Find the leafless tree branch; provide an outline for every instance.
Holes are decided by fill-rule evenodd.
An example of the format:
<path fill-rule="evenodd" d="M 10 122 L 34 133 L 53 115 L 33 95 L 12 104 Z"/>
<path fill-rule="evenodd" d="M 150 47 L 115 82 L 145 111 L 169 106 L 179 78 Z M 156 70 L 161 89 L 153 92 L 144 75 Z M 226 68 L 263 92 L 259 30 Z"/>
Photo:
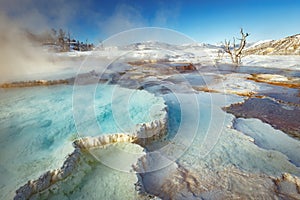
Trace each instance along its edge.
<path fill-rule="evenodd" d="M 242 38 L 238 40 L 240 40 L 240 44 L 239 44 L 238 48 L 236 47 L 235 38 L 233 38 L 233 40 L 232 49 L 230 46 L 230 41 L 225 40 L 224 49 L 224 51 L 230 55 L 232 62 L 233 63 L 237 65 L 241 64 L 241 62 L 242 52 L 246 45 L 246 39 L 249 35 L 249 33 L 244 34 L 242 27 L 240 31 Z"/>

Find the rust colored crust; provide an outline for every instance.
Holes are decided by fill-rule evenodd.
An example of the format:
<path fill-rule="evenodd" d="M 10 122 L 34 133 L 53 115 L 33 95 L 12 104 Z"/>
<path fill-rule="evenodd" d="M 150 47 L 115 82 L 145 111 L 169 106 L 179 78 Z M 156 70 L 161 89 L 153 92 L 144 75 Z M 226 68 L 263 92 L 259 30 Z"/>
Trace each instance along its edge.
<path fill-rule="evenodd" d="M 162 60 L 141 60 L 129 62 L 127 63 L 133 66 L 141 66 L 145 64 L 151 64 L 155 63 L 168 64 L 168 63 L 175 64 L 179 64 L 173 68 L 181 72 L 192 71 L 194 71 L 198 69 L 191 63 L 183 63 L 169 62 L 171 61 L 160 59 Z"/>
<path fill-rule="evenodd" d="M 0 88 L 13 88 L 26 87 L 43 86 L 55 85 L 62 84 L 67 84 L 69 83 L 68 80 L 36 80 L 34 81 L 24 81 L 18 82 L 6 83 L 0 84 Z"/>
<path fill-rule="evenodd" d="M 299 89 L 300 87 L 300 81 L 293 81 L 291 78 L 291 81 L 272 81 L 268 79 L 261 76 L 259 75 L 261 74 L 251 74 L 251 77 L 247 77 L 247 80 L 251 80 L 257 82 L 266 83 L 278 86 L 286 87 L 291 88 L 295 88 Z"/>
<path fill-rule="evenodd" d="M 191 63 L 187 64 L 185 64 L 178 66 L 176 66 L 176 69 L 180 71 L 195 71 L 196 69 L 196 67 Z"/>
<path fill-rule="evenodd" d="M 270 124 L 272 126 L 276 129 L 279 129 L 291 136 L 295 138 L 300 139 L 300 123 L 299 119 L 300 113 L 300 108 L 296 106 L 289 106 L 293 109 L 288 109 L 284 108 L 281 104 L 277 102 L 267 98 L 250 98 L 241 103 L 233 104 L 227 107 L 224 107 L 223 110 L 234 115 L 238 118 L 256 118 L 261 120 L 266 123 Z"/>
<path fill-rule="evenodd" d="M 256 93 L 254 92 L 246 92 L 248 91 L 243 92 L 233 91 L 234 90 L 230 91 L 228 90 L 221 92 L 223 91 L 220 91 L 208 88 L 209 87 L 193 87 L 193 89 L 197 91 L 201 91 L 211 93 L 220 93 L 233 94 L 245 97 L 252 97 L 256 95 Z"/>
<path fill-rule="evenodd" d="M 211 89 L 207 87 L 198 87 L 194 86 L 193 89 L 197 91 L 200 91 L 214 93 L 221 93 L 219 91 L 212 89 Z"/>

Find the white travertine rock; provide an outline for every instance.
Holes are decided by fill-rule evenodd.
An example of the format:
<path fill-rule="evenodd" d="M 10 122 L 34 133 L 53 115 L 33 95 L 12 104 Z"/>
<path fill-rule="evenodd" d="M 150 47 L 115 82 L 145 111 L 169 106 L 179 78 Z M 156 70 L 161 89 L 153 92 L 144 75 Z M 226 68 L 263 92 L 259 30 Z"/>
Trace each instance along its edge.
<path fill-rule="evenodd" d="M 79 160 L 80 156 L 80 150 L 79 148 L 75 148 L 75 149 L 68 157 L 63 164 L 63 165 L 60 169 L 56 169 L 51 171 L 48 171 L 42 175 L 36 180 L 32 181 L 32 180 L 28 181 L 25 185 L 21 186 L 17 191 L 16 189 L 16 194 L 14 198 L 15 200 L 26 199 L 30 198 L 33 194 L 40 192 L 46 189 L 56 182 L 61 180 L 67 177 L 75 169 L 76 165 Z"/>
<path fill-rule="evenodd" d="M 277 187 L 277 193 L 281 194 L 279 195 L 287 196 L 293 199 L 300 199 L 300 180 L 299 178 L 288 173 L 284 173 L 280 178 L 278 178 L 274 181 Z"/>
<path fill-rule="evenodd" d="M 88 137 L 80 138 L 74 141 L 72 145 L 75 149 L 67 158 L 64 162 L 61 168 L 49 171 L 40 176 L 37 180 L 31 181 L 33 180 L 28 181 L 27 183 L 16 190 L 16 194 L 13 200 L 18 200 L 29 199 L 32 195 L 45 190 L 55 183 L 64 179 L 68 177 L 74 170 L 79 162 L 82 150 L 88 150 L 94 148 L 102 148 L 106 145 L 116 143 L 126 142 L 135 143 L 140 145 L 144 147 L 148 144 L 155 140 L 161 139 L 165 136 L 167 132 L 166 128 L 167 118 L 167 114 L 165 111 L 165 115 L 163 118 L 150 122 L 137 125 L 139 127 L 135 133 L 129 134 L 119 133 L 108 135 L 103 135 L 96 137 Z"/>
<path fill-rule="evenodd" d="M 107 137 L 102 136 L 104 142 L 103 145 L 110 143 L 109 142 L 109 138 Z"/>
<path fill-rule="evenodd" d="M 239 169 L 232 167 L 225 170 L 215 171 L 208 169 L 202 169 L 203 171 L 199 175 L 199 171 L 187 169 L 187 168 L 172 161 L 168 161 L 166 157 L 162 156 L 159 152 L 151 152 L 151 154 L 147 154 L 139 159 L 133 169 L 137 172 L 139 191 L 142 193 L 153 195 L 163 199 L 300 199 L 300 180 L 299 178 L 288 173 L 283 173 L 281 177 L 276 178 L 271 176 L 240 171 Z M 215 176 L 217 172 L 217 177 Z"/>

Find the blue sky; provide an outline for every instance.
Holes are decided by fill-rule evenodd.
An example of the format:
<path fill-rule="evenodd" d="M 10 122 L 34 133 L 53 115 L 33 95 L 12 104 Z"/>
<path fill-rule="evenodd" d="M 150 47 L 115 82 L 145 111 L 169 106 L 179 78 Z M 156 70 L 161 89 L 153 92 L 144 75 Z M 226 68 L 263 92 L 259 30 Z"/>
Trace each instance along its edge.
<path fill-rule="evenodd" d="M 4 15 L 11 20 L 16 22 L 21 26 L 36 31 L 40 31 L 54 27 L 57 28 L 61 27 L 70 31 L 75 38 L 85 41 L 87 39 L 95 43 L 121 31 L 141 27 L 161 27 L 173 29 L 185 34 L 199 42 L 212 43 L 222 42 L 225 38 L 230 39 L 234 36 L 239 36 L 239 30 L 242 26 L 245 31 L 250 33 L 249 42 L 268 39 L 276 39 L 295 34 L 300 33 L 300 0 L 229 0 L 225 1 L 207 0 L 192 0 L 188 1 L 178 0 L 169 1 L 139 0 L 75 0 L 71 1 L 59 0 L 1 0 L 0 5 L 0 18 Z"/>

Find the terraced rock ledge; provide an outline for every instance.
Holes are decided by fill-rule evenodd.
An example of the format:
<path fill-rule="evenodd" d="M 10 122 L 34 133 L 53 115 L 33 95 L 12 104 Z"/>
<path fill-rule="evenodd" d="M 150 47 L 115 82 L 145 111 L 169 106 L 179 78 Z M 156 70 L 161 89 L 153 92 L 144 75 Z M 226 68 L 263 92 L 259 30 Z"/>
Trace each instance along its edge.
<path fill-rule="evenodd" d="M 165 137 L 167 133 L 167 113 L 165 110 L 165 115 L 161 119 L 157 119 L 151 122 L 136 125 L 140 128 L 133 134 L 125 133 L 119 133 L 107 135 L 103 135 L 94 137 L 85 137 L 76 139 L 73 143 L 74 149 L 72 153 L 68 155 L 61 168 L 48 171 L 41 175 L 38 179 L 34 180 L 30 180 L 25 184 L 16 190 L 15 200 L 28 199 L 35 194 L 42 192 L 54 184 L 65 179 L 72 174 L 72 173 L 76 168 L 81 158 L 83 151 L 87 151 L 94 148 L 104 148 L 108 145 L 112 144 L 125 142 L 134 143 L 139 145 L 145 147 L 153 141 L 156 141 Z"/>

